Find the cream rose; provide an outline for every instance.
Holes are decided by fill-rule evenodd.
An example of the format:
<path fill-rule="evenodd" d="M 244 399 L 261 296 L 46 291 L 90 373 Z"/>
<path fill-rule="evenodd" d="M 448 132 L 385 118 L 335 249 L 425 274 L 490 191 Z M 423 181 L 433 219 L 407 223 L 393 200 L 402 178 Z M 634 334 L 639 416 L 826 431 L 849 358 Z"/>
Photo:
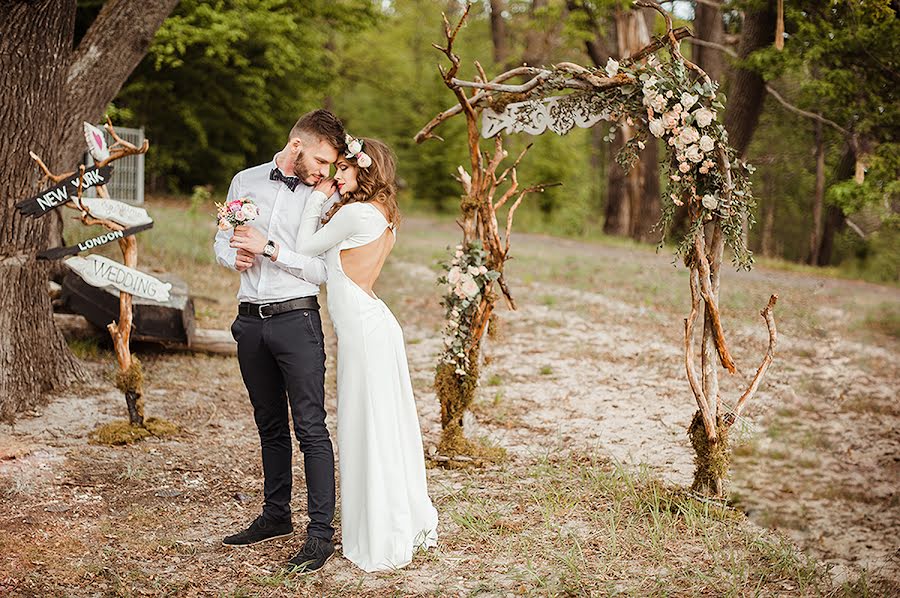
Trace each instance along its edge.
<path fill-rule="evenodd" d="M 679 135 L 679 139 L 686 145 L 692 144 L 696 142 L 700 139 L 700 134 L 694 127 L 688 126 L 683 129 Z"/>
<path fill-rule="evenodd" d="M 684 92 L 681 96 L 680 103 L 684 108 L 686 110 L 690 109 L 698 100 L 700 97 L 692 95 L 688 92 Z"/>
<path fill-rule="evenodd" d="M 357 155 L 357 165 L 361 168 L 368 168 L 373 163 L 369 155 L 363 152 L 362 152 Z"/>
<path fill-rule="evenodd" d="M 449 271 L 447 277 L 449 283 L 453 285 L 460 281 L 461 275 L 462 273 L 459 267 L 453 266 Z"/>
<path fill-rule="evenodd" d="M 258 211 L 257 207 L 253 204 L 243 204 L 242 211 L 247 220 L 255 219 L 258 215 Z"/>
<path fill-rule="evenodd" d="M 699 145 L 700 149 L 704 152 L 708 152 L 714 149 L 714 142 L 712 138 L 707 135 L 702 135 L 699 140 Z"/>
<path fill-rule="evenodd" d="M 652 135 L 658 138 L 662 136 L 665 132 L 665 127 L 663 123 L 662 119 L 654 119 L 649 122 L 649 129 Z"/>
<path fill-rule="evenodd" d="M 694 112 L 694 116 L 698 125 L 702 128 L 706 127 L 716 118 L 716 114 L 712 111 L 705 107 L 703 107 Z"/>
<path fill-rule="evenodd" d="M 662 123 L 665 129 L 671 129 L 675 127 L 678 123 L 678 116 L 677 112 L 673 111 L 668 111 L 663 114 L 661 118 Z"/>
<path fill-rule="evenodd" d="M 697 144 L 689 146 L 686 151 L 686 156 L 691 162 L 698 163 L 703 160 L 703 154 Z"/>
<path fill-rule="evenodd" d="M 479 294 L 480 290 L 478 285 L 473 278 L 469 278 L 463 282 L 460 288 L 465 295 L 469 297 L 473 297 Z"/>

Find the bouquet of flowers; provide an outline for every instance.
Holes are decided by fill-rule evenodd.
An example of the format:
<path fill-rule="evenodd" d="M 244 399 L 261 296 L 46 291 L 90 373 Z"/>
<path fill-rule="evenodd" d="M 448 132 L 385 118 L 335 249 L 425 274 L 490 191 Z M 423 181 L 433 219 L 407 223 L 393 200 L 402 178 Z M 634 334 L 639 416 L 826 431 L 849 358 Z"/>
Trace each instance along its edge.
<path fill-rule="evenodd" d="M 258 208 L 252 200 L 243 196 L 242 198 L 234 199 L 222 204 L 216 203 L 218 211 L 217 214 L 218 228 L 221 230 L 228 230 L 253 220 L 258 216 Z"/>

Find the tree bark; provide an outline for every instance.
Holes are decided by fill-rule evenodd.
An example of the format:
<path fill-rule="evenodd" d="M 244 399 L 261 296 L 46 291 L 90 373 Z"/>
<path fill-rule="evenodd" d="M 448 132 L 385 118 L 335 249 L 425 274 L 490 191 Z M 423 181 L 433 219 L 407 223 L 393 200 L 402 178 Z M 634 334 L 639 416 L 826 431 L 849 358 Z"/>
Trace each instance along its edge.
<path fill-rule="evenodd" d="M 724 44 L 724 26 L 720 7 L 698 2 L 695 6 L 694 28 L 695 38 L 719 44 Z M 715 81 L 721 81 L 725 71 L 725 60 L 722 52 L 717 49 L 694 44 L 692 52 L 693 61 L 699 66 Z"/>
<path fill-rule="evenodd" d="M 490 0 L 490 18 L 494 63 L 499 66 L 506 68 L 508 57 L 507 31 L 506 22 L 502 14 L 506 3 L 504 0 Z"/>
<path fill-rule="evenodd" d="M 54 324 L 47 285 L 51 264 L 36 260 L 37 252 L 59 242 L 59 217 L 25 218 L 16 211 L 15 203 L 36 193 L 40 187 L 38 172 L 29 156 L 29 149 L 39 154 L 52 170 L 63 171 L 77 166 L 83 147 L 81 121 L 97 119 L 143 55 L 152 36 L 177 0 L 113 0 L 106 4 L 76 50 L 72 51 L 76 1 L 45 0 L 4 2 L 4 14 L 0 24 L 0 87 L 8 92 L 0 107 L 0 119 L 7 130 L 0 140 L 0 278 L 0 417 L 9 421 L 17 412 L 46 402 L 46 392 L 61 388 L 85 374 Z"/>
<path fill-rule="evenodd" d="M 831 265 L 835 234 L 843 229 L 845 225 L 845 218 L 840 208 L 833 205 L 827 206 L 823 231 L 819 248 L 817 265 L 824 266 Z M 852 147 L 848 143 L 844 149 L 840 160 L 836 168 L 834 181 L 843 181 L 853 176 L 856 162 L 856 155 Z"/>
<path fill-rule="evenodd" d="M 815 121 L 814 126 L 816 149 L 816 178 L 812 209 L 813 225 L 810 237 L 809 254 L 807 260 L 808 264 L 815 265 L 819 263 L 819 254 L 824 225 L 823 220 L 825 185 L 825 149 L 823 127 L 821 121 Z"/>
<path fill-rule="evenodd" d="M 743 157 L 751 141 L 761 113 L 766 95 L 765 82 L 760 75 L 739 65 L 730 72 L 729 83 L 729 100 L 726 110 L 724 122 L 730 144 L 737 152 L 739 156 Z M 772 43 L 774 36 L 776 13 L 772 0 L 768 0 L 760 9 L 745 13 L 738 54 L 741 60 L 745 59 L 754 51 Z"/>
<path fill-rule="evenodd" d="M 523 56 L 523 62 L 531 66 L 540 66 L 546 63 L 547 59 L 547 39 L 541 34 L 543 33 L 536 20 L 536 14 L 547 6 L 547 0 L 532 0 L 530 10 L 530 25 L 527 29 L 525 36 L 525 46 Z"/>
<path fill-rule="evenodd" d="M 615 156 L 632 132 L 630 127 L 622 125 L 617 132 L 615 141 L 610 150 L 609 178 L 604 233 L 630 237 L 640 241 L 650 240 L 650 230 L 659 219 L 661 212 L 658 166 L 658 150 L 653 142 L 648 143 L 640 158 L 626 174 L 615 161 Z M 650 43 L 650 31 L 656 15 L 655 11 L 646 9 L 641 11 L 620 11 L 616 13 L 616 35 L 620 57 L 627 57 Z"/>

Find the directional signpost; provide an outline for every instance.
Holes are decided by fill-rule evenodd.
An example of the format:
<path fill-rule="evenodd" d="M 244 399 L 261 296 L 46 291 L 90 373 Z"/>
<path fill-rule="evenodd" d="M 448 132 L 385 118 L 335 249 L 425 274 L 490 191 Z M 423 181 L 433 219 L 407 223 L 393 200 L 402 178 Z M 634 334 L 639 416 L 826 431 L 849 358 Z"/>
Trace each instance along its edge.
<path fill-rule="evenodd" d="M 54 186 L 15 204 L 20 213 L 37 219 L 61 206 L 73 208 L 81 212 L 81 221 L 87 225 L 103 225 L 108 232 L 86 240 L 75 246 L 46 249 L 38 255 L 42 259 L 65 259 L 66 265 L 89 285 L 98 288 L 115 288 L 119 290 L 119 319 L 106 325 L 114 343 L 120 369 L 116 383 L 125 396 L 131 426 L 144 427 L 141 364 L 131 356 L 130 345 L 133 318 L 132 297 L 137 296 L 163 303 L 168 300 L 172 285 L 137 270 L 137 245 L 136 234 L 152 227 L 153 221 L 144 209 L 108 198 L 105 187 L 113 173 L 111 162 L 126 156 L 145 153 L 150 146 L 147 140 L 139 147 L 120 139 L 108 119 L 106 129 L 116 142 L 108 147 L 103 131 L 88 123 L 84 123 L 84 134 L 88 149 L 97 165 L 87 168 L 81 165 L 76 173 L 53 175 L 40 158 L 32 152 L 32 157 Z M 99 255 L 77 256 L 81 252 L 103 245 L 117 240 L 122 251 L 124 264 Z M 100 198 L 84 198 L 84 190 L 95 187 Z"/>

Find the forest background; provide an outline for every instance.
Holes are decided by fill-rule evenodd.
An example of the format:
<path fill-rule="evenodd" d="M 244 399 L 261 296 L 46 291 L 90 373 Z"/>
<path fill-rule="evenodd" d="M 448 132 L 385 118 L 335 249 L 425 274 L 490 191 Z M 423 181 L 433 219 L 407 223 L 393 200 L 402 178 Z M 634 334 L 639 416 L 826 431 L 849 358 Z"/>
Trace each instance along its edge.
<path fill-rule="evenodd" d="M 431 117 L 454 104 L 437 71 L 441 56 L 430 44 L 441 39 L 441 12 L 458 14 L 462 4 L 456 0 L 312 0 L 300 3 L 277 0 L 182 0 L 157 33 L 149 51 L 115 99 L 111 113 L 116 124 L 142 127 L 153 142 L 147 158 L 148 192 L 202 200 L 224 191 L 236 171 L 267 160 L 284 144 L 286 132 L 300 113 L 321 106 L 334 110 L 353 134 L 382 138 L 397 152 L 404 210 L 454 213 L 461 190 L 453 175 L 466 160 L 463 121 L 448 121 L 439 132 L 445 141 L 416 144 L 412 137 Z M 830 267 L 836 274 L 881 282 L 897 282 L 900 275 L 900 157 L 896 137 L 900 124 L 897 96 L 900 31 L 897 2 L 886 0 L 785 2 L 783 48 L 776 48 L 776 3 L 753 0 L 700 0 L 662 3 L 703 45 L 684 43 L 685 52 L 721 82 L 733 114 L 721 114 L 736 146 L 757 169 L 754 179 L 758 224 L 749 229 L 749 243 L 757 256 Z M 519 168 L 521 181 L 564 183 L 528 201 L 517 219 L 522 229 L 576 237 L 618 235 L 649 243 L 659 243 L 659 183 L 644 181 L 636 208 L 628 209 L 628 190 L 613 157 L 622 140 L 606 143 L 607 128 L 601 125 L 560 137 L 546 132 Z M 472 61 L 480 60 L 489 76 L 521 63 L 543 65 L 566 61 L 594 67 L 627 53 L 626 3 L 618 0 L 493 0 L 474 3 L 473 16 L 457 41 L 467 79 L 475 75 Z M 104 2 L 79 2 L 76 38 L 86 30 Z M 664 32 L 663 20 L 650 10 L 646 17 L 651 36 Z M 511 154 L 536 139 L 521 134 L 511 139 Z M 643 160 L 655 163 L 662 152 L 649 151 Z M 762 111 L 744 108 L 741 103 L 761 103 Z M 651 166 L 651 178 L 663 176 Z"/>

